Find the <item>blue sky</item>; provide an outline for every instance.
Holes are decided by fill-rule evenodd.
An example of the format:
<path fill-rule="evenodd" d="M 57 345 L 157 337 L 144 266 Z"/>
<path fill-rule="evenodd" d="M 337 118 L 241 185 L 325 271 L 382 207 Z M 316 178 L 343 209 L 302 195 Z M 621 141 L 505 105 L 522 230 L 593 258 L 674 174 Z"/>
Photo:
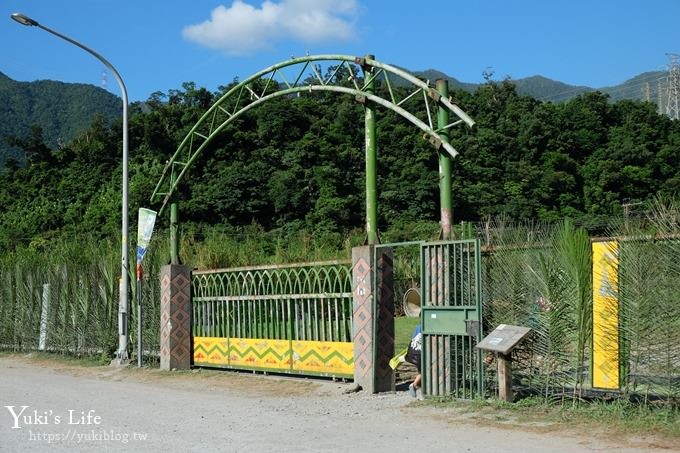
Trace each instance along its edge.
<path fill-rule="evenodd" d="M 538 74 L 574 85 L 598 87 L 618 84 L 642 72 L 664 69 L 669 61 L 665 53 L 680 53 L 680 0 L 573 0 L 569 1 L 529 0 L 444 1 L 370 0 L 194 0 L 3 0 L 0 4 L 0 71 L 19 82 L 46 79 L 102 85 L 104 68 L 95 58 L 39 29 L 24 27 L 10 20 L 10 14 L 18 11 L 91 47 L 109 60 L 122 73 L 131 101 L 145 100 L 152 92 L 179 89 L 185 80 L 213 90 L 237 77 L 243 79 L 261 69 L 296 55 L 329 53 L 359 55 L 374 53 L 378 60 L 414 70 L 437 69 L 465 82 L 481 82 L 483 71 L 490 67 L 498 80 L 506 76 L 520 78 Z M 119 94 L 114 77 L 106 74 L 107 90 Z"/>

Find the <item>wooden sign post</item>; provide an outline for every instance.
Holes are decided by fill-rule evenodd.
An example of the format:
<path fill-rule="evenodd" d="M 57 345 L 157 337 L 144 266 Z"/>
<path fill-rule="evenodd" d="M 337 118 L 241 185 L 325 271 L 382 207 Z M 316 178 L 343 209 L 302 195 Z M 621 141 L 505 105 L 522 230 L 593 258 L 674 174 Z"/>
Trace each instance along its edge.
<path fill-rule="evenodd" d="M 531 328 L 525 327 L 501 324 L 485 338 L 481 340 L 476 347 L 483 350 L 491 351 L 496 353 L 498 370 L 498 379 L 499 399 L 509 402 L 513 402 L 511 359 L 511 351 L 531 332 Z"/>

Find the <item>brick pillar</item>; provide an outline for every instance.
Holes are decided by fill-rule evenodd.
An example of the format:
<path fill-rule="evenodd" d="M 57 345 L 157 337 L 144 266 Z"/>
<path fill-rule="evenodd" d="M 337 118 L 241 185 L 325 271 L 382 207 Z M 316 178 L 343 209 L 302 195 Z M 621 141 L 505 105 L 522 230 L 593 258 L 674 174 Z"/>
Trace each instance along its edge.
<path fill-rule="evenodd" d="M 181 369 L 187 369 L 191 367 L 193 351 L 193 341 L 191 329 L 191 271 L 187 266 L 171 264 L 161 267 L 161 298 L 160 331 L 160 368 L 164 370 Z"/>
<path fill-rule="evenodd" d="M 389 366 L 389 361 L 394 354 L 394 300 L 392 266 L 392 249 L 369 246 L 356 247 L 352 249 L 353 307 L 354 381 L 369 393 L 375 393 L 394 390 L 394 379 L 393 372 Z"/>

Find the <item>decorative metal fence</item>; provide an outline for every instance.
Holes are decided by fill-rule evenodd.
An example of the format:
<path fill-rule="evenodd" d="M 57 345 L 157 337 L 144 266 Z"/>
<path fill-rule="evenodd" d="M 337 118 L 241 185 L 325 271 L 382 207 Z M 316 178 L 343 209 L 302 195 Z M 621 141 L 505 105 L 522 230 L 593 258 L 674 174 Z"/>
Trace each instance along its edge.
<path fill-rule="evenodd" d="M 194 365 L 226 368 L 245 369 L 349 378 L 353 377 L 352 311 L 351 264 L 344 261 L 325 262 L 226 269 L 194 272 L 192 277 Z"/>

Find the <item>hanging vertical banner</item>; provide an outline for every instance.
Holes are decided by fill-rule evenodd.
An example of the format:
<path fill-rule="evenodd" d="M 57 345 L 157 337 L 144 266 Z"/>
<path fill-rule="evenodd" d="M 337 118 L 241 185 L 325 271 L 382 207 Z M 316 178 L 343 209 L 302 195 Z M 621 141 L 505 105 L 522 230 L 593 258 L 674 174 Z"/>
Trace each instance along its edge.
<path fill-rule="evenodd" d="M 620 386 L 619 321 L 619 281 L 618 277 L 619 257 L 619 246 L 618 241 L 592 242 L 593 284 L 593 344 L 592 373 L 593 387 L 597 388 L 618 390 Z"/>
<path fill-rule="evenodd" d="M 141 208 L 140 207 L 138 217 L 137 253 L 136 254 L 137 264 L 140 265 L 148 247 L 153 231 L 157 212 L 145 208 Z"/>

